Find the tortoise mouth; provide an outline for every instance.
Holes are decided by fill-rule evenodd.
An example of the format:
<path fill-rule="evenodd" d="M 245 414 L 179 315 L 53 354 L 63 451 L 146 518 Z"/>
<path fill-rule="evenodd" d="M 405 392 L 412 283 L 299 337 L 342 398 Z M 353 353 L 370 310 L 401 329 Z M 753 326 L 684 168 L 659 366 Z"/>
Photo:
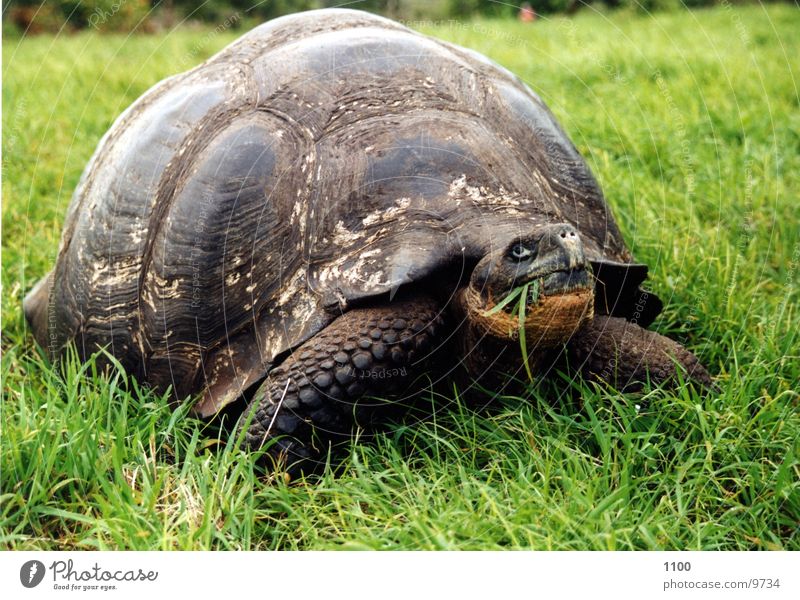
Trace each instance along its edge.
<path fill-rule="evenodd" d="M 563 293 L 567 293 L 583 289 L 589 289 L 592 283 L 590 274 L 588 268 L 581 268 L 564 271 L 556 271 L 540 279 L 543 289 L 545 295 L 555 295 Z"/>
<path fill-rule="evenodd" d="M 548 298 L 568 294 L 581 294 L 593 290 L 593 285 L 590 267 L 581 267 L 577 269 L 558 270 L 545 275 L 533 278 L 522 284 L 511 289 L 506 297 L 513 296 L 518 296 L 525 292 L 525 305 L 529 308 L 535 307 L 546 302 Z M 503 302 L 505 297 L 495 301 L 490 297 L 486 307 L 489 310 L 502 303 L 502 312 L 513 316 L 519 313 L 519 302 Z"/>
<path fill-rule="evenodd" d="M 469 320 L 487 333 L 501 339 L 516 340 L 523 334 L 532 347 L 553 347 L 565 342 L 582 324 L 592 318 L 594 310 L 594 292 L 593 279 L 590 268 L 581 267 L 577 269 L 555 271 L 529 280 L 513 288 L 500 300 L 482 295 L 470 285 L 466 291 L 465 298 Z"/>

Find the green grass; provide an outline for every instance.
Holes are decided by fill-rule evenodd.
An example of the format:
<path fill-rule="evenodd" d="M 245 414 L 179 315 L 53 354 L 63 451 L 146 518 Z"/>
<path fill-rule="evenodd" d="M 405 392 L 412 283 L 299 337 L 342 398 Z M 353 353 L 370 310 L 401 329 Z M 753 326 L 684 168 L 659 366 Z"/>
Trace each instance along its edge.
<path fill-rule="evenodd" d="M 687 344 L 715 374 L 720 390 L 703 395 L 654 389 L 637 398 L 582 383 L 565 395 L 566 382 L 543 382 L 521 398 L 498 398 L 498 412 L 478 416 L 453 399 L 431 421 L 394 427 L 371 443 L 354 444 L 340 474 L 305 483 L 272 482 L 254 471 L 251 458 L 181 410 L 173 413 L 162 398 L 139 388 L 119 371 L 101 374 L 72 360 L 60 374 L 43 361 L 24 325 L 20 304 L 25 293 L 53 262 L 68 199 L 91 152 L 114 118 L 153 82 L 194 65 L 233 39 L 236 32 L 183 31 L 155 37 L 78 35 L 3 41 L 3 380 L 0 539 L 7 548 L 248 549 L 388 548 L 685 549 L 800 549 L 800 417 L 798 413 L 800 362 L 798 264 L 800 260 L 800 116 L 797 83 L 800 78 L 800 14 L 788 4 L 644 16 L 581 13 L 575 20 L 540 20 L 534 25 L 486 21 L 474 25 L 426 27 L 424 31 L 484 52 L 524 78 L 549 104 L 593 168 L 637 257 L 651 266 L 651 286 L 667 303 L 654 328 Z"/>

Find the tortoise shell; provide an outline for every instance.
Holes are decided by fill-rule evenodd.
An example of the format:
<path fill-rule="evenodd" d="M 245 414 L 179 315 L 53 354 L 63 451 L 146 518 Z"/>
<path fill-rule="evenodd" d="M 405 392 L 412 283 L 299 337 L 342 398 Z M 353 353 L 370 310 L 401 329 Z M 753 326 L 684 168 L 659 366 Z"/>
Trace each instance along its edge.
<path fill-rule="evenodd" d="M 415 33 L 393 21 L 359 11 L 328 9 L 286 16 L 257 27 L 196 68 L 158 83 L 123 113 L 100 142 L 75 191 L 68 212 L 55 268 L 27 297 L 24 308 L 38 341 L 56 356 L 68 342 L 75 342 L 82 358 L 104 346 L 137 378 L 161 389 L 172 386 L 177 398 L 203 392 L 196 411 L 209 416 L 261 379 L 282 355 L 319 331 L 350 305 L 424 280 L 443 269 L 463 270 L 497 244 L 538 222 L 568 222 L 578 228 L 599 282 L 597 311 L 630 317 L 647 268 L 634 263 L 591 171 L 540 98 L 511 73 L 477 53 Z M 661 309 L 656 298 L 637 322 L 645 326 Z"/>

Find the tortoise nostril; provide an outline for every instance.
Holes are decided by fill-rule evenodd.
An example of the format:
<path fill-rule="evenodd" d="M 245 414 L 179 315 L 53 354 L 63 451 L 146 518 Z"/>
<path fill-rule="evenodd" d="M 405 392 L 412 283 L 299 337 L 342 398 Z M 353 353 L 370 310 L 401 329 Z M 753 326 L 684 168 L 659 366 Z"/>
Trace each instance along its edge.
<path fill-rule="evenodd" d="M 565 238 L 566 238 L 566 233 L 564 232 L 563 231 L 560 235 L 560 237 Z"/>

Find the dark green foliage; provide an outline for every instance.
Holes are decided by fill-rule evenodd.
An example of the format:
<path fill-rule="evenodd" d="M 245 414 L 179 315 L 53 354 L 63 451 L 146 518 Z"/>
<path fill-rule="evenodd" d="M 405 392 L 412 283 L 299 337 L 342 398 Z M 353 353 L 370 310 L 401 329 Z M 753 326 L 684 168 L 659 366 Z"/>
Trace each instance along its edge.
<path fill-rule="evenodd" d="M 721 0 L 565 0 L 533 0 L 506 2 L 495 0 L 360 0 L 345 3 L 335 0 L 208 0 L 197 2 L 188 0 L 33 0 L 8 0 L 4 5 L 4 29 L 9 33 L 54 31 L 92 28 L 102 31 L 141 31 L 150 32 L 171 27 L 182 21 L 203 21 L 219 25 L 233 18 L 234 26 L 259 22 L 295 12 L 328 7 L 343 7 L 373 12 L 404 21 L 438 20 L 451 19 L 466 20 L 478 17 L 496 18 L 501 17 L 516 18 L 522 4 L 529 4 L 537 14 L 573 13 L 589 5 L 601 10 L 605 6 L 646 13 L 720 4 Z M 753 0 L 738 0 L 727 4 L 740 4 Z"/>
<path fill-rule="evenodd" d="M 59 0 L 51 2 L 24 0 L 12 0 L 4 4 L 4 24 L 8 19 L 22 32 L 34 33 L 67 29 L 88 28 L 104 31 L 130 31 L 137 30 L 144 31 L 148 29 L 148 21 L 153 17 L 154 13 L 150 0 Z"/>
<path fill-rule="evenodd" d="M 530 0 L 510 2 L 500 2 L 492 0 L 447 0 L 450 8 L 450 15 L 454 18 L 467 18 L 477 15 L 487 17 L 516 17 L 522 5 L 527 4 L 531 6 L 537 14 L 548 14 L 564 12 L 586 3 L 581 3 L 576 0 Z"/>

